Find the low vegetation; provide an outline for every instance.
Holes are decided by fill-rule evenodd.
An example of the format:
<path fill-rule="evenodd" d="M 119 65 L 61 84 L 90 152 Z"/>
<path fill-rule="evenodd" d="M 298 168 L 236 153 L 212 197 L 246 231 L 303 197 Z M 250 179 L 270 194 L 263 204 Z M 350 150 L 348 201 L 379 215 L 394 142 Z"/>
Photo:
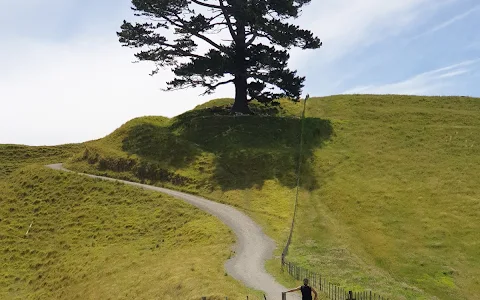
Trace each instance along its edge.
<path fill-rule="evenodd" d="M 371 289 L 390 298 L 401 299 L 473 299 L 480 285 L 479 218 L 480 130 L 480 99 L 464 97 L 442 97 L 343 95 L 309 100 L 305 125 L 305 143 L 303 155 L 299 212 L 289 259 L 325 275 L 332 281 L 355 290 Z M 175 118 L 148 117 L 132 120 L 104 139 L 90 142 L 66 165 L 72 169 L 166 186 L 201 194 L 210 198 L 237 206 L 252 216 L 279 244 L 278 255 L 288 234 L 295 192 L 295 176 L 299 137 L 301 105 L 282 101 L 282 106 L 263 109 L 253 106 L 256 116 L 240 117 L 229 116 L 226 98 L 213 101 Z M 267 266 L 281 281 L 286 282 L 286 276 L 280 274 L 278 257 Z"/>

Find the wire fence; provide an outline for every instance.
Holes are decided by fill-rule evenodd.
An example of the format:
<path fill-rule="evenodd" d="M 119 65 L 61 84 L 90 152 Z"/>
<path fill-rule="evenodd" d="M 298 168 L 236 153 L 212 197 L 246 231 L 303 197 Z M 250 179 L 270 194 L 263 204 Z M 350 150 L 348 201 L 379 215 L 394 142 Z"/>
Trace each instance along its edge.
<path fill-rule="evenodd" d="M 337 284 L 331 282 L 324 276 L 318 273 L 310 271 L 283 258 L 282 261 L 282 269 L 285 270 L 293 277 L 297 280 L 302 280 L 305 278 L 309 279 L 310 286 L 324 293 L 329 299 L 336 300 L 388 300 L 389 298 L 380 295 L 369 290 L 367 291 L 351 291 Z"/>
<path fill-rule="evenodd" d="M 311 286 L 324 293 L 329 299 L 338 300 L 387 300 L 389 299 L 371 291 L 350 291 L 343 287 L 333 283 L 320 274 L 303 268 L 287 260 L 286 258 L 292 238 L 297 210 L 299 192 L 301 168 L 301 160 L 304 138 L 304 124 L 307 100 L 309 99 L 309 95 L 307 95 L 304 101 L 303 111 L 301 117 L 302 126 L 301 126 L 299 150 L 299 158 L 297 171 L 296 194 L 294 202 L 294 208 L 292 221 L 288 238 L 285 246 L 282 252 L 281 260 L 282 266 L 282 270 L 287 270 L 287 272 L 297 280 L 303 280 L 304 278 L 308 278 Z"/>

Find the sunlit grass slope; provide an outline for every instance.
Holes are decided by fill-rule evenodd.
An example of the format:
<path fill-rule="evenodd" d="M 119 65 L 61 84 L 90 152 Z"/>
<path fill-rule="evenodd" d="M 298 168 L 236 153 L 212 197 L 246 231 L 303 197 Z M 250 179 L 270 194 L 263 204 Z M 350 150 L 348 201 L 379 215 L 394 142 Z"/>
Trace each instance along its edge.
<path fill-rule="evenodd" d="M 479 222 L 480 172 L 480 99 L 450 97 L 343 95 L 309 100 L 305 125 L 305 144 L 302 160 L 301 194 L 298 218 L 289 259 L 322 273 L 331 280 L 352 289 L 371 289 L 393 299 L 474 299 L 480 284 L 480 226 Z M 301 105 L 282 101 L 282 108 L 256 109 L 257 116 L 239 117 L 228 116 L 222 107 L 230 100 L 220 99 L 208 103 L 173 119 L 150 117 L 132 120 L 104 139 L 86 143 L 85 148 L 67 165 L 73 169 L 169 186 L 202 194 L 216 200 L 238 206 L 255 218 L 282 247 L 287 236 L 293 205 L 300 125 Z M 269 263 L 269 269 L 278 275 L 278 261 Z"/>
<path fill-rule="evenodd" d="M 142 190 L 120 184 L 91 179 L 78 175 L 51 170 L 41 165 L 28 165 L 14 170 L 0 180 L 0 299 L 197 299 L 201 296 L 206 296 L 210 299 L 244 299 L 245 295 L 258 296 L 225 274 L 223 265 L 230 255 L 230 248 L 234 241 L 234 235 L 220 221 L 178 200 L 154 192 Z M 32 222 L 29 235 L 24 235 Z"/>
<path fill-rule="evenodd" d="M 74 154 L 79 152 L 82 148 L 82 144 L 71 144 L 56 146 L 45 146 L 33 147 L 21 145 L 10 145 L 0 144 L 0 180 L 12 172 L 20 167 L 35 163 L 41 164 L 42 163 L 52 163 L 69 159 Z"/>
<path fill-rule="evenodd" d="M 315 152 L 316 176 L 323 184 L 307 198 L 302 200 L 292 255 L 306 264 L 325 271 L 328 276 L 342 282 L 384 290 L 396 298 L 406 297 L 412 299 L 435 296 L 441 299 L 475 299 L 480 285 L 480 168 L 480 99 L 454 97 L 338 96 L 311 101 L 309 115 L 328 117 L 334 124 L 335 138 L 322 149 Z M 398 288 L 393 282 L 403 283 Z"/>

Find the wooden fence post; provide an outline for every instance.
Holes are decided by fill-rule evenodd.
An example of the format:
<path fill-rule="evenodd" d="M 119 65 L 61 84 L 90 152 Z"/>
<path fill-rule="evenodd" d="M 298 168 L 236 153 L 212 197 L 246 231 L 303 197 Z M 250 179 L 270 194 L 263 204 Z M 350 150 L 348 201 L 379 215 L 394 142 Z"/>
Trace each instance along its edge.
<path fill-rule="evenodd" d="M 353 295 L 352 291 L 349 291 L 348 294 L 348 300 L 356 300 L 353 296 Z"/>

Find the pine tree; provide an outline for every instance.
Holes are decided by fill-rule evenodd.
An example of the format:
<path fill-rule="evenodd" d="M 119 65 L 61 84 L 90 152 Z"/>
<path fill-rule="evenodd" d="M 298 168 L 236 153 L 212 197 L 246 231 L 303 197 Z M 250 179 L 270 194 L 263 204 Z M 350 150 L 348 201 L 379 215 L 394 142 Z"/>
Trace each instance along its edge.
<path fill-rule="evenodd" d="M 135 55 L 139 61 L 153 61 L 157 65 L 152 75 L 156 74 L 162 67 L 171 67 L 175 77 L 172 81 L 168 82 L 166 90 L 174 90 L 192 87 L 205 87 L 205 94 L 210 94 L 219 86 L 232 83 L 235 85 L 235 99 L 232 112 L 249 113 L 248 102 L 254 99 L 265 104 L 282 97 L 287 97 L 295 100 L 299 98 L 306 78 L 298 76 L 296 71 L 288 68 L 287 64 L 290 57 L 288 51 L 293 47 L 299 47 L 303 49 L 317 49 L 323 44 L 310 32 L 287 22 L 298 17 L 302 7 L 312 0 L 132 0 L 135 16 L 142 17 L 149 21 L 142 23 L 132 23 L 124 21 L 118 34 L 120 43 L 124 46 L 140 49 Z M 214 36 L 225 29 L 232 38 L 226 42 Z M 200 42 L 206 43 L 210 49 L 204 53 L 198 53 L 197 49 Z M 167 39 L 165 32 L 174 32 L 175 39 Z"/>

